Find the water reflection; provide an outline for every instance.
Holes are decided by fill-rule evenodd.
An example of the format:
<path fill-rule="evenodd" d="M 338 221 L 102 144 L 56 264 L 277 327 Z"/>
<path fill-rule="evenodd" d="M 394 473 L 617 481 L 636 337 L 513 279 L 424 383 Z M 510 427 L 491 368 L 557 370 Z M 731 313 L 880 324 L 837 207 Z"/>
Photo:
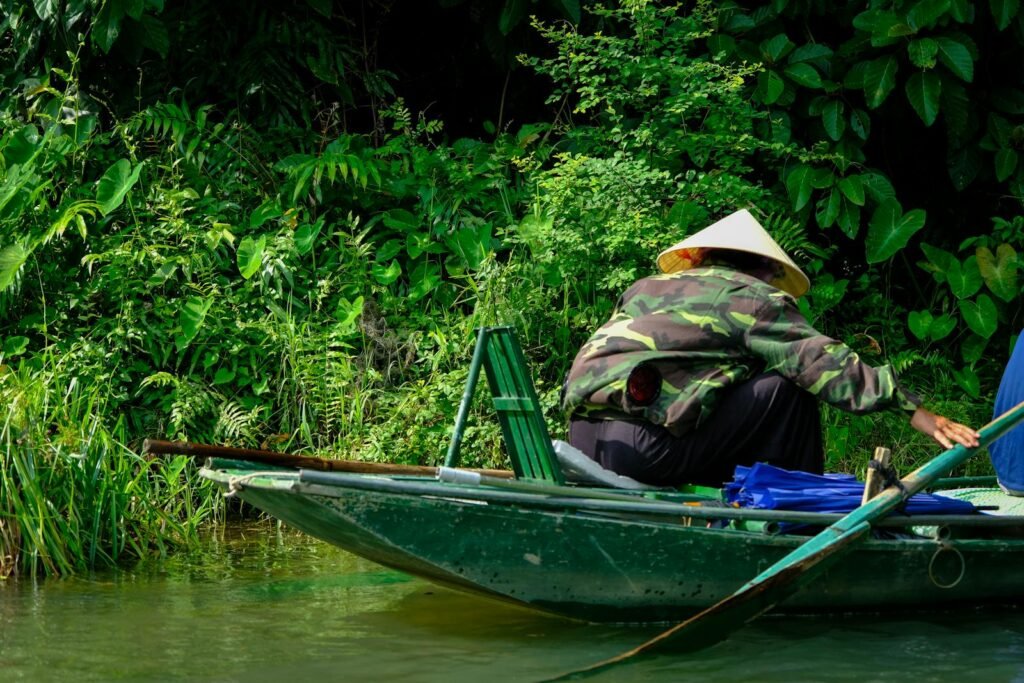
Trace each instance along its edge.
<path fill-rule="evenodd" d="M 198 552 L 143 564 L 133 570 L 58 581 L 0 583 L 0 673 L 3 681 L 303 681 L 317 678 L 327 681 L 527 681 L 576 668 L 636 645 L 659 629 L 579 624 L 445 590 L 380 567 L 299 534 L 266 523 L 210 537 Z M 592 679 L 600 681 L 778 681 L 1024 681 L 1024 615 L 974 613 L 909 618 L 869 617 L 761 620 L 726 643 L 696 655 L 651 657 Z"/>

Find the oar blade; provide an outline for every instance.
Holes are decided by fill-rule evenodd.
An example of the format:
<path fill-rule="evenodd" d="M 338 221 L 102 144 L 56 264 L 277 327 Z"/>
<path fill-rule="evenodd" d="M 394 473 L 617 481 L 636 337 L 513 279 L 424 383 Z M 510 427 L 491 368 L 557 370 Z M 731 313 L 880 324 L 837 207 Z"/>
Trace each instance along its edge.
<path fill-rule="evenodd" d="M 684 653 L 702 650 L 726 639 L 734 632 L 798 591 L 801 587 L 815 579 L 848 549 L 870 530 L 870 524 L 863 522 L 822 541 L 820 545 L 802 554 L 795 552 L 788 555 L 727 598 L 633 649 L 585 668 L 562 675 L 547 681 L 578 680 L 592 676 L 615 666 L 637 655 L 661 650 Z"/>

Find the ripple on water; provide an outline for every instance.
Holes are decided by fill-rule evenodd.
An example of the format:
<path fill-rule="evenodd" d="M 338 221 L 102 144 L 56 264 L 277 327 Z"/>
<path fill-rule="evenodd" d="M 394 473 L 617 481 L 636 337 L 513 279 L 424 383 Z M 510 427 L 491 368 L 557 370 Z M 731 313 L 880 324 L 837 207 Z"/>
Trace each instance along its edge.
<path fill-rule="evenodd" d="M 56 581 L 11 581 L 0 584 L 0 669 L 3 681 L 307 681 L 530 681 L 572 670 L 630 649 L 661 629 L 581 624 L 438 588 L 355 557 L 302 535 L 261 524 L 209 539 L 197 553 L 145 563 L 129 571 Z M 877 616 L 761 619 L 716 647 L 689 656 L 651 656 L 593 678 L 598 681 L 668 681 L 792 683 L 846 681 L 1024 682 L 1024 613 L 973 613 L 920 617 Z"/>

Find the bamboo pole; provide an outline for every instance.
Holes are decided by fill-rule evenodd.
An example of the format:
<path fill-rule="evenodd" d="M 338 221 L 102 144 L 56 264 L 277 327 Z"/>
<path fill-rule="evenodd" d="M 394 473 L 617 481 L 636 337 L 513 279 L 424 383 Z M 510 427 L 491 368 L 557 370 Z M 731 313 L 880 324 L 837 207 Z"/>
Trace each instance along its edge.
<path fill-rule="evenodd" d="M 870 462 L 865 481 L 865 485 L 863 494 L 861 504 L 865 504 L 878 494 L 884 486 L 884 477 L 882 471 L 889 467 L 891 459 L 891 452 L 888 448 L 879 446 L 875 449 L 874 454 Z"/>
<path fill-rule="evenodd" d="M 143 452 L 158 455 L 185 455 L 204 458 L 218 458 L 230 460 L 246 461 L 287 468 L 337 472 L 386 475 L 412 475 L 434 477 L 438 471 L 437 467 L 339 460 L 297 455 L 264 450 L 238 448 L 183 442 L 175 442 L 147 439 L 143 443 Z M 473 471 L 488 476 L 504 479 L 514 478 L 513 472 L 506 470 L 478 469 Z"/>

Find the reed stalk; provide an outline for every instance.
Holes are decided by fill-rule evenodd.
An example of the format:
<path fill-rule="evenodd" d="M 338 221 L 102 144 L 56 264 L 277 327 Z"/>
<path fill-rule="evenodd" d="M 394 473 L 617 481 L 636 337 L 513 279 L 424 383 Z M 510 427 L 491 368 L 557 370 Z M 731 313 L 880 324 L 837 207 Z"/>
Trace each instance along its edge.
<path fill-rule="evenodd" d="M 0 577 L 20 571 L 45 575 L 64 575 L 121 563 L 184 545 L 195 539 L 197 527 L 212 514 L 217 499 L 207 485 L 187 472 L 188 458 L 182 457 L 164 462 L 148 462 L 129 447 L 124 418 L 108 413 L 103 387 L 84 385 L 61 374 L 59 364 L 40 369 L 26 362 L 16 367 L 0 365 L 0 404 L 7 408 L 0 422 Z"/>

